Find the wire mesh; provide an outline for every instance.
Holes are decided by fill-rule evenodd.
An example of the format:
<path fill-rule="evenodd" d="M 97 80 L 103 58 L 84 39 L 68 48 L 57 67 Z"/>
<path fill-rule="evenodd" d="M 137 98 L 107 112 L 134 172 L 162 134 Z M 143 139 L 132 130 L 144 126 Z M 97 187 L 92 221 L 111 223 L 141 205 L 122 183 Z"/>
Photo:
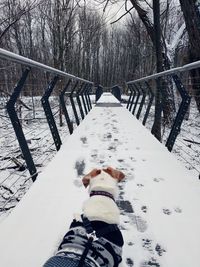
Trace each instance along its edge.
<path fill-rule="evenodd" d="M 0 220 L 6 216 L 17 204 L 33 183 L 21 151 L 8 115 L 6 109 L 6 104 L 13 89 L 17 81 L 17 77 L 11 79 L 0 82 L 0 147 L 1 151 L 0 156 Z M 22 92 L 15 106 L 16 111 L 32 156 L 34 162 L 38 173 L 40 173 L 57 152 L 52 137 L 41 103 L 41 98 L 48 83 L 51 77 L 50 76 L 41 78 L 40 82 L 33 81 L 33 79 L 36 75 L 35 71 L 28 79 Z M 60 91 L 64 85 L 65 81 L 61 80 L 52 95 L 49 99 L 50 104 L 59 133 L 62 141 L 69 136 L 69 130 L 59 103 L 59 95 Z M 65 96 L 66 107 L 74 129 L 76 127 L 74 114 L 71 107 L 69 98 Z M 81 116 L 78 107 L 77 107 L 77 111 L 80 122 L 81 120 Z M 6 77 L 10 77 L 10 72 L 8 72 Z M 75 98 L 75 105 L 77 106 L 76 100 Z"/>
<path fill-rule="evenodd" d="M 172 152 L 191 172 L 196 177 L 200 178 L 200 89 L 200 78 L 197 76 L 192 76 L 190 71 L 186 70 L 179 75 L 183 88 L 184 87 L 191 98 L 191 102 L 188 109 L 186 113 L 179 133 L 176 139 Z M 171 76 L 168 76 L 164 78 L 167 82 L 168 90 L 171 90 L 170 99 L 169 103 L 165 98 L 163 94 L 162 105 L 164 105 L 161 116 L 161 141 L 165 145 L 170 133 L 182 100 L 179 92 Z M 138 83 L 138 87 L 143 85 L 143 90 L 146 90 L 147 95 L 140 115 L 139 119 L 142 123 L 149 101 L 150 95 L 148 89 L 145 85 L 145 80 Z M 145 126 L 147 128 L 151 131 L 154 123 L 155 113 L 155 98 L 151 107 Z M 134 114 L 136 117 L 141 101 L 142 95 L 138 98 L 138 103 L 136 103 L 136 96 L 134 99 L 132 109 L 129 111 L 132 112 L 135 108 Z M 154 93 L 156 93 L 156 87 L 155 80 L 148 80 L 148 83 Z M 170 117 L 170 121 L 166 121 L 165 113 L 164 109 L 170 111 L 172 107 L 172 103 L 174 108 L 171 112 Z M 130 89 L 128 89 L 128 95 L 126 98 L 126 102 L 131 93 Z M 131 83 L 128 83 L 130 88 Z"/>

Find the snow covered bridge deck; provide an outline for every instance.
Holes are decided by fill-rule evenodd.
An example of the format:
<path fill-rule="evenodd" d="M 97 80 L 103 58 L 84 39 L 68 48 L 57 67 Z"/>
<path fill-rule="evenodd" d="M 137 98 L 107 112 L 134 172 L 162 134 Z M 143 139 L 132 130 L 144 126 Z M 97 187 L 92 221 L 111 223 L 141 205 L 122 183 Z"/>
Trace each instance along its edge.
<path fill-rule="evenodd" d="M 110 165 L 122 170 L 126 175 L 126 180 L 120 184 L 120 192 L 118 201 L 121 211 L 121 228 L 125 239 L 124 256 L 124 266 L 144 267 L 149 266 L 176 267 L 199 267 L 200 239 L 200 188 L 199 181 L 193 179 L 185 168 L 169 153 L 165 147 L 161 144 L 110 94 L 104 94 L 98 103 L 91 111 L 87 117 L 75 131 L 66 141 L 55 157 L 43 172 L 38 176 L 37 180 L 22 200 L 7 219 L 0 226 L 0 267 L 39 267 L 53 254 L 66 231 L 72 219 L 73 213 L 81 212 L 82 202 L 88 197 L 87 192 L 81 183 L 82 175 L 95 167 L 99 168 Z"/>

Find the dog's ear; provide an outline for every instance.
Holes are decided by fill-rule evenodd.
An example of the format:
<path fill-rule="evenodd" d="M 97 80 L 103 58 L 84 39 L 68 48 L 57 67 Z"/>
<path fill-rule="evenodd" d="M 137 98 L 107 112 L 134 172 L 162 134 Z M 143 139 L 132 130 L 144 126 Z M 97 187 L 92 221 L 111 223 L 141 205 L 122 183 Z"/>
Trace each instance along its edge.
<path fill-rule="evenodd" d="M 107 167 L 107 169 L 104 169 L 105 172 L 109 174 L 109 175 L 115 179 L 119 180 L 117 181 L 119 182 L 125 178 L 125 177 L 124 173 L 111 167 Z"/>
<path fill-rule="evenodd" d="M 119 171 L 118 180 L 119 182 L 125 178 L 125 174 L 123 172 Z"/>
<path fill-rule="evenodd" d="M 85 175 L 82 180 L 82 182 L 85 187 L 86 188 L 89 184 L 91 177 L 87 175 Z"/>
<path fill-rule="evenodd" d="M 93 169 L 92 171 L 83 177 L 82 181 L 84 186 L 87 187 L 89 185 L 90 181 L 90 179 L 95 177 L 101 173 L 101 170 L 99 169 Z"/>

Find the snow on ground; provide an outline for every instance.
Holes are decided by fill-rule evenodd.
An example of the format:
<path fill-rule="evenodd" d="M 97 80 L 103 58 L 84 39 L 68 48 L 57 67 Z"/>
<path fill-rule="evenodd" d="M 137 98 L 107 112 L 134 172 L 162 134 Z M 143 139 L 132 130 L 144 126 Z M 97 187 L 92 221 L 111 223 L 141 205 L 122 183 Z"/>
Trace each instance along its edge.
<path fill-rule="evenodd" d="M 13 129 L 5 109 L 6 101 L 9 99 L 1 97 L 0 100 L 0 147 L 1 151 L 0 158 L 0 221 L 2 221 L 11 211 L 20 200 L 30 187 L 32 184 L 32 180 L 28 171 L 21 152 Z M 21 119 L 22 126 L 34 161 L 38 172 L 40 173 L 56 154 L 56 150 L 41 104 L 41 97 L 37 96 L 31 97 L 21 97 L 21 100 L 32 109 L 28 110 L 18 104 L 16 107 L 18 115 Z M 199 132 L 200 118 L 194 102 L 192 102 L 190 106 L 190 115 L 189 120 L 184 120 L 180 133 L 172 151 L 180 161 L 182 161 L 185 165 L 195 177 L 199 177 L 200 169 L 200 162 L 199 158 L 200 148 L 200 139 Z M 51 96 L 49 100 L 51 105 L 60 136 L 62 141 L 69 137 L 69 131 L 63 115 L 63 125 L 60 127 L 59 118 L 59 99 L 55 96 Z M 75 129 L 76 125 L 74 115 L 68 98 L 67 97 L 66 102 L 67 109 L 74 127 Z M 154 112 L 154 106 L 152 106 L 149 116 L 147 120 L 146 126 L 150 131 L 153 124 Z M 171 129 L 166 127 L 162 129 L 163 141 L 163 145 L 165 143 Z M 141 124 L 146 110 L 145 104 L 139 117 Z M 129 96 L 123 95 L 122 97 L 123 103 L 127 102 Z M 94 94 L 90 96 L 93 103 L 94 101 Z M 135 116 L 139 108 L 140 102 L 135 111 Z M 78 114 L 81 122 L 79 109 L 77 106 Z M 19 168 L 16 164 L 22 164 L 22 168 Z M 125 106 L 128 104 L 122 104 Z"/>
<path fill-rule="evenodd" d="M 0 99 L 0 151 L 1 149 L 0 158 L 0 221 L 4 219 L 20 200 L 30 187 L 32 184 L 32 180 L 28 171 L 23 157 L 11 123 L 5 108 L 7 100 L 2 97 Z M 51 160 L 55 155 L 57 151 L 56 150 L 48 124 L 43 110 L 41 106 L 41 97 L 34 96 L 36 97 L 22 97 L 21 99 L 30 109 L 29 111 L 23 107 L 19 108 L 19 105 L 16 107 L 28 145 L 38 172 L 40 173 L 43 169 Z M 63 125 L 60 127 L 59 118 L 59 98 L 55 96 L 49 97 L 49 99 L 60 136 L 62 141 L 69 136 L 69 131 L 63 115 Z M 66 106 L 74 128 L 76 128 L 75 118 L 68 97 L 66 100 Z M 21 169 L 17 166 L 15 161 L 23 166 Z M 92 103 L 94 100 L 94 95 L 90 96 Z M 79 108 L 77 106 L 77 112 L 80 119 Z"/>
<path fill-rule="evenodd" d="M 200 232 L 199 228 L 200 222 L 200 191 L 199 182 L 170 152 L 151 135 L 149 131 L 109 94 L 104 94 L 98 103 L 71 136 L 66 140 L 61 149 L 39 176 L 37 180 L 9 216 L 1 223 L 0 232 L 0 262 L 2 267 L 39 267 L 55 252 L 58 245 L 68 228 L 74 213 L 81 212 L 82 203 L 87 197 L 87 190 L 82 186 L 81 177 L 95 167 L 100 168 L 111 165 L 121 170 L 126 174 L 126 178 L 119 186 L 120 190 L 117 202 L 121 211 L 121 221 L 120 225 L 125 241 L 123 254 L 124 266 L 145 267 L 149 266 L 172 267 L 199 267 Z"/>
<path fill-rule="evenodd" d="M 199 131 L 200 125 L 200 117 L 193 97 L 190 106 L 189 116 L 186 115 L 181 126 L 181 130 L 179 134 L 176 139 L 172 152 L 176 157 L 176 158 L 182 162 L 186 168 L 190 170 L 191 174 L 198 178 L 200 177 L 200 135 Z M 145 127 L 151 131 L 153 125 L 154 119 L 155 106 L 152 104 L 148 118 L 146 122 Z M 171 130 L 171 126 L 166 126 L 164 127 L 162 126 L 161 132 L 163 145 L 165 145 Z M 144 105 L 141 113 L 139 119 L 141 123 L 142 123 L 146 110 L 147 106 Z M 140 103 L 139 101 L 134 113 L 135 117 L 139 108 Z M 128 100 L 128 96 L 123 96 L 123 100 Z M 179 107 L 177 105 L 177 112 Z M 147 102 L 148 104 L 148 99 Z M 132 109 L 133 111 L 133 106 Z"/>

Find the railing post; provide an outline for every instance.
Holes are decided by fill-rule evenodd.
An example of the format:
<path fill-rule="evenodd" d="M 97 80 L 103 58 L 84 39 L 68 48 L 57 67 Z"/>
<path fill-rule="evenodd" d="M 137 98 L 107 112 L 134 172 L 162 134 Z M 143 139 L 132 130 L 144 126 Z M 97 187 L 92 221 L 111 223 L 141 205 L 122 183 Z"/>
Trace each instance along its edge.
<path fill-rule="evenodd" d="M 111 91 L 114 96 L 121 102 L 121 91 L 119 86 L 117 85 L 111 88 L 113 89 Z"/>
<path fill-rule="evenodd" d="M 87 86 L 88 86 L 86 82 L 83 88 L 83 89 L 80 94 L 82 99 L 83 104 L 86 116 L 88 113 L 88 112 L 85 100 L 84 95 L 86 98 L 85 93 L 86 89 L 87 91 Z M 87 102 L 87 99 L 86 100 Z"/>
<path fill-rule="evenodd" d="M 92 105 L 90 97 L 90 92 L 92 87 L 91 83 L 88 87 L 87 94 L 88 99 L 90 108 L 90 111 L 92 109 Z"/>
<path fill-rule="evenodd" d="M 171 152 L 174 144 L 177 137 L 180 132 L 181 126 L 185 115 L 187 111 L 190 104 L 191 98 L 186 90 L 183 85 L 180 79 L 176 74 L 172 75 L 172 76 L 177 88 L 182 98 L 182 102 L 181 103 L 178 111 L 168 138 L 165 146 L 167 147 L 170 152 Z"/>
<path fill-rule="evenodd" d="M 145 82 L 146 85 L 149 90 L 149 102 L 144 116 L 142 124 L 145 125 L 150 111 L 154 98 L 154 94 L 149 84 L 147 83 L 149 82 Z"/>
<path fill-rule="evenodd" d="M 97 102 L 103 93 L 103 87 L 100 85 L 98 85 L 96 91 L 96 97 L 95 101 Z"/>
<path fill-rule="evenodd" d="M 70 100 L 73 112 L 74 112 L 74 114 L 77 126 L 80 124 L 79 118 L 78 115 L 75 104 L 73 98 L 73 94 L 75 91 L 78 84 L 78 81 L 76 81 L 74 85 L 70 94 Z"/>
<path fill-rule="evenodd" d="M 140 97 L 140 91 L 137 86 L 136 84 L 132 85 L 135 86 L 136 92 L 138 92 L 138 93 L 134 107 L 132 113 L 134 115 L 138 102 L 138 101 Z"/>
<path fill-rule="evenodd" d="M 90 85 L 88 84 L 86 89 L 85 92 L 85 97 L 87 105 L 88 111 L 88 113 L 91 109 L 90 102 L 89 98 L 88 93 L 90 89 Z"/>
<path fill-rule="evenodd" d="M 37 175 L 37 171 L 31 154 L 24 135 L 21 125 L 16 112 L 15 109 L 15 104 L 18 98 L 26 80 L 30 71 L 30 68 L 24 71 L 21 78 L 18 83 L 14 89 L 14 91 L 6 105 L 7 111 L 14 129 L 17 139 L 23 155 L 25 161 L 30 174 L 33 182 L 36 180 Z"/>
<path fill-rule="evenodd" d="M 130 94 L 127 104 L 126 108 L 129 109 L 129 107 L 133 93 L 133 91 L 130 85 L 129 84 L 127 85 L 128 89 L 128 93 L 130 89 Z"/>
<path fill-rule="evenodd" d="M 84 87 L 84 83 L 82 83 L 80 87 L 77 91 L 76 94 L 76 98 L 79 108 L 82 120 L 84 119 L 84 114 L 82 106 L 81 101 L 79 96 L 81 92 Z"/>
<path fill-rule="evenodd" d="M 62 144 L 59 134 L 54 118 L 49 101 L 49 98 L 59 78 L 59 76 L 55 76 L 49 84 L 44 94 L 41 99 L 41 102 L 45 113 L 50 130 L 54 141 L 57 152 L 59 150 Z"/>
<path fill-rule="evenodd" d="M 130 87 L 132 88 L 133 93 L 130 105 L 129 110 L 131 112 L 134 102 L 135 97 L 136 95 L 136 91 L 133 85 L 131 83 Z"/>
<path fill-rule="evenodd" d="M 142 86 L 139 84 L 141 91 L 142 91 L 142 95 L 143 95 L 141 100 L 139 108 L 137 113 L 136 118 L 139 119 L 143 106 L 145 102 L 146 94 L 146 93 Z"/>
<path fill-rule="evenodd" d="M 68 113 L 65 103 L 64 97 L 67 90 L 72 81 L 73 80 L 69 79 L 66 85 L 62 91 L 61 92 L 59 98 L 60 96 L 60 101 L 62 109 L 63 112 L 66 120 L 66 124 L 67 123 L 70 134 L 74 133 L 73 132 L 73 126 Z"/>

